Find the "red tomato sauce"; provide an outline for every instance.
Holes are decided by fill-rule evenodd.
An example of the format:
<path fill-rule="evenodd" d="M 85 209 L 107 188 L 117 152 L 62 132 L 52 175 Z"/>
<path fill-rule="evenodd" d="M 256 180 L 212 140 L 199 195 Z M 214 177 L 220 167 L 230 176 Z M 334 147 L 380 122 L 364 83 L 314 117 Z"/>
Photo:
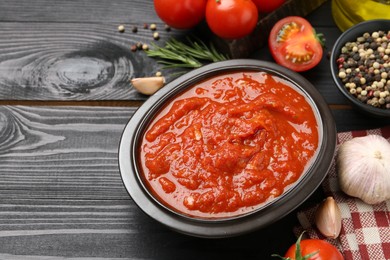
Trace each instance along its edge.
<path fill-rule="evenodd" d="M 195 217 L 206 218 L 222 218 L 235 216 L 246 213 L 281 195 L 286 188 L 298 180 L 317 150 L 319 139 L 317 120 L 311 107 L 304 96 L 292 88 L 288 82 L 265 72 L 236 72 L 223 75 L 219 75 L 197 84 L 176 97 L 163 108 L 152 122 L 146 131 L 140 147 L 141 169 L 148 189 L 164 204 L 175 211 Z"/>

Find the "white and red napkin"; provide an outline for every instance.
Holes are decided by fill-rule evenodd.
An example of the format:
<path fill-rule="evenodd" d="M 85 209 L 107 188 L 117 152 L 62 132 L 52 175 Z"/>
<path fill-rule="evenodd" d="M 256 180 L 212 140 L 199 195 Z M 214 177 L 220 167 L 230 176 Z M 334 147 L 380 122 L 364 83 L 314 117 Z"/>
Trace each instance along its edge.
<path fill-rule="evenodd" d="M 301 226 L 295 228 L 294 231 L 298 237 L 304 229 L 308 238 L 316 238 L 323 239 L 337 246 L 340 251 L 344 256 L 346 260 L 390 260 L 390 201 L 375 205 L 369 205 L 356 198 L 351 197 L 342 192 L 339 187 L 336 168 L 335 157 L 330 170 L 322 185 L 326 196 L 333 196 L 341 211 L 342 221 L 342 227 L 340 235 L 337 239 L 327 239 L 319 233 L 314 224 L 314 217 L 315 211 L 318 205 L 298 212 L 297 216 Z M 377 135 L 381 135 L 390 141 L 390 126 L 369 130 L 346 132 L 338 133 L 338 141 L 337 150 L 340 144 L 355 137 L 373 134 Z"/>

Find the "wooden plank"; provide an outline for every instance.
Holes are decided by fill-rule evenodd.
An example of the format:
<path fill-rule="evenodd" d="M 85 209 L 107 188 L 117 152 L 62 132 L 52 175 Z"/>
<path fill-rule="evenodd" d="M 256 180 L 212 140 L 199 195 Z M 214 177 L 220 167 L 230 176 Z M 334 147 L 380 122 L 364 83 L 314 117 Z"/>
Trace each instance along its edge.
<path fill-rule="evenodd" d="M 127 194 L 121 182 L 117 161 L 117 149 L 121 132 L 136 108 L 120 107 L 73 107 L 61 106 L 57 107 L 33 106 L 0 106 L 0 259 L 19 259 L 28 256 L 32 259 L 52 259 L 94 257 L 105 259 L 170 259 L 173 255 L 181 259 L 214 259 L 224 257 L 254 259 L 275 253 L 281 253 L 279 248 L 286 248 L 296 240 L 291 232 L 287 232 L 297 223 L 295 212 L 267 228 L 242 236 L 228 239 L 204 240 L 178 234 L 168 229 L 144 215 Z M 361 129 L 389 124 L 389 120 L 381 121 L 371 118 L 365 118 L 352 109 L 339 109 L 333 111 L 339 130 Z M 299 208 L 318 202 L 322 196 L 314 195 Z M 280 233 L 284 233 L 283 241 L 279 240 Z"/>
<path fill-rule="evenodd" d="M 163 234 L 164 229 L 144 216 L 142 212 L 138 209 L 130 199 L 124 200 L 107 200 L 59 199 L 2 199 L 0 205 L 0 259 L 20 259 L 27 255 L 42 259 L 56 256 L 67 257 L 96 256 L 114 258 L 129 257 L 136 256 L 138 250 L 145 247 L 137 238 L 145 232 L 154 233 L 153 228 L 161 229 Z M 152 229 L 148 226 L 151 224 Z"/>
<path fill-rule="evenodd" d="M 0 19 L 4 22 L 12 21 L 25 22 L 83 22 L 90 23 L 94 22 L 99 23 L 147 23 L 157 21 L 157 16 L 154 10 L 153 1 L 142 1 L 112 0 L 108 1 L 104 0 L 97 0 L 93 1 L 85 0 L 58 0 L 54 1 L 50 0 L 2 0 L 0 4 Z"/>
<path fill-rule="evenodd" d="M 54 259 L 64 257 L 95 257 L 111 259 L 171 259 L 173 248 L 183 248 L 176 256 L 186 259 L 214 259 L 222 255 L 233 255 L 239 257 L 244 243 L 246 255 L 252 257 L 275 252 L 279 246 L 288 246 L 295 238 L 289 233 L 290 239 L 284 240 L 283 245 L 275 245 L 269 238 L 275 235 L 275 229 L 288 229 L 296 220 L 293 214 L 267 229 L 240 237 L 223 240 L 216 240 L 210 244 L 203 240 L 178 234 L 145 216 L 132 201 L 126 192 L 121 182 L 117 160 L 117 148 L 121 132 L 136 108 L 118 107 L 88 107 L 0 106 L 0 258 L 9 259 L 16 259 L 28 256 L 32 259 Z M 260 249 L 256 246 L 258 242 L 265 243 L 267 247 Z"/>
<path fill-rule="evenodd" d="M 78 199 L 124 199 L 128 197 L 121 180 L 118 168 L 117 152 L 122 131 L 125 125 L 136 109 L 119 107 L 114 108 L 98 107 L 43 107 L 1 106 L 0 111 L 0 195 L 2 199 L 12 198 L 23 199 L 29 198 L 44 199 L 48 198 L 53 199 L 59 198 Z"/>
<path fill-rule="evenodd" d="M 0 104 L 12 104 L 0 106 L 0 259 L 102 259 L 268 259 L 273 252 L 281 254 L 296 240 L 291 230 L 297 223 L 295 211 L 269 227 L 243 236 L 225 239 L 205 240 L 177 234 L 152 220 L 141 212 L 128 195 L 121 182 L 117 159 L 117 148 L 122 130 L 136 108 L 126 107 L 140 103 L 127 100 L 141 100 L 145 98 L 132 93 L 124 81 L 126 68 L 133 66 L 134 72 L 127 75 L 141 76 L 158 69 L 156 64 L 148 60 L 140 53 L 133 55 L 129 51 L 129 45 L 138 41 L 150 39 L 150 31 L 140 30 L 135 36 L 128 30 L 123 34 L 117 32 L 118 23 L 124 23 L 128 29 L 135 22 L 154 21 L 150 1 L 97 0 L 93 1 L 7 0 L 0 3 Z M 345 105 L 346 101 L 338 92 L 330 78 L 328 63 L 325 56 L 319 67 L 302 75 L 310 80 L 332 106 L 338 131 L 373 128 L 388 125 L 389 119 L 369 118 Z M 36 74 L 47 75 L 49 70 L 43 73 L 45 66 L 66 59 L 74 61 L 79 57 L 76 66 L 102 64 L 104 68 L 115 68 L 119 79 L 114 89 L 105 81 L 104 86 L 89 89 L 77 84 L 64 84 L 54 89 L 49 84 L 57 75 L 51 74 L 45 85 L 32 89 L 35 85 L 28 82 L 44 82 Z M 322 12 L 321 21 L 317 21 L 318 30 L 329 34 L 327 46 L 331 46 L 339 32 L 328 23 L 330 11 Z M 95 69 L 86 74 L 70 71 L 76 79 L 87 81 L 97 74 Z M 319 202 L 324 196 L 318 191 L 300 208 Z M 163 33 L 162 39 L 177 32 Z M 35 81 L 23 76 L 32 73 Z M 117 66 L 120 62 L 127 59 L 125 66 Z M 255 58 L 272 60 L 268 56 Z"/>
<path fill-rule="evenodd" d="M 95 22 L 82 23 L 78 22 L 64 22 L 63 17 L 73 17 L 68 13 L 71 8 L 67 1 L 56 1 L 52 6 L 45 1 L 36 1 L 32 10 L 18 10 L 24 14 L 12 16 L 14 20 L 23 20 L 27 11 L 34 18 L 38 11 L 37 6 L 51 6 L 45 12 L 50 14 L 57 6 L 60 17 L 49 17 L 37 18 L 55 22 L 2 22 L 0 29 L 0 100 L 135 100 L 142 101 L 147 98 L 134 90 L 129 82 L 129 78 L 151 76 L 162 69 L 154 59 L 149 58 L 141 51 L 134 53 L 130 51 L 130 47 L 138 42 L 155 42 L 152 37 L 152 31 L 148 29 L 143 29 L 143 22 L 130 22 L 125 24 L 127 30 L 122 34 L 117 31 L 118 24 L 102 19 L 99 23 Z M 330 0 L 318 9 L 312 15 L 319 13 L 330 23 L 319 24 L 317 30 L 326 36 L 326 48 L 323 59 L 319 66 L 302 74 L 316 86 L 327 101 L 332 104 L 345 104 L 346 101 L 337 90 L 330 76 L 329 60 L 327 55 L 340 32 L 333 24 L 330 12 L 324 12 L 330 8 Z M 181 37 L 186 32 L 174 30 L 169 33 L 162 29 L 164 25 L 160 21 L 157 25 L 161 38 L 158 44 L 162 44 L 170 37 Z M 250 58 L 273 61 L 266 46 L 250 56 Z M 19 0 L 12 3 L 0 12 L 0 18 L 2 13 L 14 12 L 17 7 L 27 4 L 23 1 Z M 131 6 L 136 10 L 144 10 L 152 8 L 151 4 L 132 2 Z M 128 4 L 118 1 L 112 3 L 112 8 L 123 8 Z M 107 3 L 96 3 L 94 10 L 100 10 L 105 7 L 110 8 Z M 163 71 L 168 81 L 172 80 L 175 76 L 168 71 Z M 137 33 L 132 33 L 130 29 L 134 24 L 139 28 Z M 81 10 L 85 2 L 81 1 L 73 4 L 80 5 Z M 313 17 L 309 21 L 316 21 Z M 151 17 L 149 13 L 144 16 Z"/>
<path fill-rule="evenodd" d="M 7 100 L 143 100 L 148 98 L 140 94 L 131 86 L 129 79 L 135 77 L 154 76 L 161 68 L 154 59 L 150 58 L 142 51 L 132 52 L 129 48 L 139 42 L 149 44 L 154 41 L 152 30 L 140 28 L 137 33 L 133 33 L 129 30 L 119 34 L 116 24 L 92 24 L 70 23 L 9 23 L 3 22 L 0 28 L 0 100 Z M 157 24 L 162 42 L 170 37 L 175 37 L 179 32 L 174 31 L 168 32 L 164 30 L 163 24 Z M 170 80 L 169 73 L 166 79 Z"/>
<path fill-rule="evenodd" d="M 184 31 L 172 30 L 168 32 L 164 29 L 165 24 L 158 18 L 154 10 L 153 1 L 130 1 L 119 0 L 109 1 L 99 0 L 92 2 L 87 0 L 75 1 L 58 0 L 60 1 L 40 0 L 28 1 L 24 0 L 6 1 L 0 2 L 0 100 L 131 100 L 142 101 L 148 98 L 134 90 L 129 82 L 130 78 L 137 77 L 152 76 L 161 69 L 154 59 L 148 58 L 142 51 L 130 52 L 131 46 L 139 42 L 149 44 L 154 41 L 152 30 L 143 27 L 156 22 L 161 44 L 169 38 L 183 35 Z M 122 23 L 126 29 L 124 33 L 119 33 L 117 28 Z M 170 70 L 166 72 L 167 81 L 171 80 Z M 133 25 L 138 28 L 137 34 L 132 32 Z"/>
<path fill-rule="evenodd" d="M 377 118 L 370 115 L 365 114 L 359 110 L 355 109 L 339 109 L 335 110 L 331 110 L 335 120 L 338 132 L 341 132 L 357 130 L 373 129 L 382 127 L 390 125 L 390 118 Z"/>
<path fill-rule="evenodd" d="M 145 216 L 130 199 L 121 181 L 117 158 L 118 147 L 122 130 L 134 112 L 136 108 L 122 107 L 50 107 L 0 106 L 0 259 L 16 259 L 30 256 L 34 259 L 50 259 L 54 256 L 63 257 L 71 257 L 95 256 L 111 258 L 120 258 L 137 259 L 140 248 L 146 248 L 139 239 L 141 235 L 152 234 L 155 228 L 162 229 L 162 234 L 168 231 Z"/>
<path fill-rule="evenodd" d="M 150 76 L 162 69 L 155 60 L 148 57 L 142 51 L 130 52 L 130 46 L 139 42 L 152 42 L 152 32 L 148 29 L 140 29 L 138 33 L 126 32 L 122 34 L 118 32 L 115 24 L 89 24 L 87 29 L 84 24 L 74 23 L 3 23 L 0 29 L 0 100 L 65 100 L 69 101 L 80 100 L 137 100 L 142 101 L 148 98 L 134 90 L 129 82 L 129 78 Z M 329 60 L 325 52 L 322 62 L 317 68 L 301 74 L 315 85 L 329 103 L 336 104 L 345 104 L 346 101 L 337 90 L 330 76 Z M 321 28 L 320 32 L 329 35 L 327 42 L 328 51 L 336 39 L 337 33 L 336 29 Z M 252 58 L 274 62 L 267 48 L 263 48 L 258 52 L 253 54 Z M 161 39 L 157 44 L 161 44 L 170 37 L 180 37 L 181 33 L 176 31 L 168 32 L 161 30 Z M 163 70 L 169 82 L 175 76 Z"/>
<path fill-rule="evenodd" d="M 73 221 L 65 219 L 62 224 L 61 211 L 53 221 L 59 223 L 59 227 L 45 223 L 46 218 L 37 219 L 37 224 L 31 227 L 27 225 L 20 225 L 18 231 L 8 232 L 8 236 L 0 236 L 0 259 L 25 259 L 29 257 L 36 257 L 31 259 L 62 259 L 68 257 L 72 259 L 80 259 L 84 257 L 96 257 L 103 259 L 156 259 L 160 260 L 171 259 L 211 259 L 265 259 L 274 252 L 282 254 L 285 252 L 278 252 L 278 247 L 288 247 L 290 242 L 285 237 L 290 236 L 294 239 L 290 234 L 286 234 L 282 242 L 280 238 L 280 233 L 276 233 L 275 230 L 282 232 L 282 228 L 288 229 L 294 222 L 289 219 L 285 219 L 272 227 L 235 238 L 207 240 L 190 237 L 176 233 L 147 218 L 142 218 L 142 214 L 135 214 L 126 218 L 111 220 L 107 217 L 96 228 L 89 226 L 91 222 L 99 223 L 91 217 L 83 222 L 83 218 L 76 214 Z M 0 230 L 0 234 L 7 233 Z M 81 222 L 78 227 L 77 221 Z"/>

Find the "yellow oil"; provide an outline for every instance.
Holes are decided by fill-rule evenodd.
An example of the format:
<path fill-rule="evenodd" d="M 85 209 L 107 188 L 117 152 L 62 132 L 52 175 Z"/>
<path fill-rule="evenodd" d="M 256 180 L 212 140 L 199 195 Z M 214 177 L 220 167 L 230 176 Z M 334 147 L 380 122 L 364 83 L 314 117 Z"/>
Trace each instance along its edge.
<path fill-rule="evenodd" d="M 341 31 L 344 31 L 356 24 L 363 21 L 375 19 L 390 19 L 390 0 L 332 0 L 332 14 L 335 22 Z"/>

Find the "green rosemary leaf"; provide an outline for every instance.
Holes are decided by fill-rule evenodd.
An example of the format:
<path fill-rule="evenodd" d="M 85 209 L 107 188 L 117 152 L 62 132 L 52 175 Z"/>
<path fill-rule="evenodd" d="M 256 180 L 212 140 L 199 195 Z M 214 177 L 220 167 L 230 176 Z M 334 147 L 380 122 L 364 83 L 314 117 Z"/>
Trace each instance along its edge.
<path fill-rule="evenodd" d="M 158 58 L 161 60 L 160 63 L 165 64 L 165 68 L 173 68 L 177 67 L 186 68 L 197 68 L 201 66 L 206 62 L 212 62 L 221 61 L 229 58 L 219 53 L 211 42 L 209 47 L 202 41 L 200 39 L 193 37 L 187 37 L 187 43 L 185 43 L 176 39 L 172 38 L 166 42 L 164 47 L 161 47 L 155 44 L 152 44 L 153 49 L 147 50 L 146 52 L 149 57 Z"/>
<path fill-rule="evenodd" d="M 162 60 L 157 62 L 164 65 L 164 68 L 197 68 L 201 66 L 201 64 L 198 65 L 192 64 L 172 62 Z"/>
<path fill-rule="evenodd" d="M 175 49 L 160 47 L 154 44 L 153 45 L 154 49 L 146 51 L 147 55 L 151 57 L 155 57 L 160 58 L 166 60 L 174 61 L 178 64 L 176 65 L 186 64 L 190 67 L 192 67 L 196 68 L 201 66 L 201 63 L 195 59 L 190 56 L 183 54 L 178 53 Z"/>

